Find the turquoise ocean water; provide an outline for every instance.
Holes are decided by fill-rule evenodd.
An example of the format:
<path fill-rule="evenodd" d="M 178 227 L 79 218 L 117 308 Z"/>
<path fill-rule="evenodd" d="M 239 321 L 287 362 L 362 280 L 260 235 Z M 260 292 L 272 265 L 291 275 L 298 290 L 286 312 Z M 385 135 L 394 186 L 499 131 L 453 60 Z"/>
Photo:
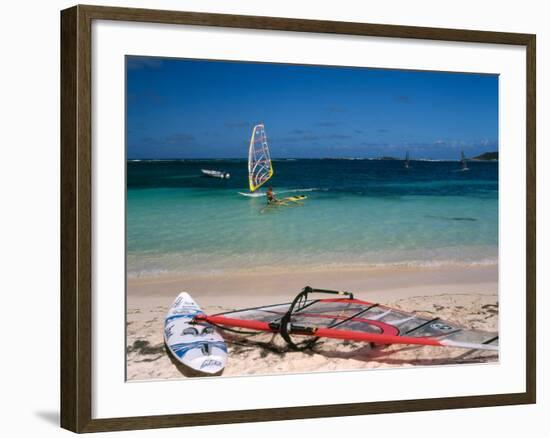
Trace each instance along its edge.
<path fill-rule="evenodd" d="M 165 274 L 216 273 L 239 270 L 394 264 L 417 265 L 462 264 L 490 264 L 498 262 L 498 162 L 469 162 L 469 171 L 460 171 L 460 162 L 411 161 L 411 168 L 405 169 L 402 161 L 325 159 L 273 160 L 275 175 L 270 182 L 278 197 L 300 194 L 309 196 L 302 206 L 265 209 L 265 198 L 249 198 L 237 193 L 247 191 L 247 160 L 129 160 L 127 165 L 127 270 L 130 277 Z M 229 181 L 201 176 L 200 168 L 222 170 L 232 173 Z"/>

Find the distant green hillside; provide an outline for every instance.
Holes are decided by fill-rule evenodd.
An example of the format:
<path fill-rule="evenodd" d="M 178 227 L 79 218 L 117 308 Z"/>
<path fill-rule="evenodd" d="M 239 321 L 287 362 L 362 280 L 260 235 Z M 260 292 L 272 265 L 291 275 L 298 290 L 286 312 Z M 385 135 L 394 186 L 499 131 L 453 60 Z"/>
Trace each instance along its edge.
<path fill-rule="evenodd" d="M 477 160 L 489 161 L 490 160 L 498 160 L 498 151 L 494 151 L 496 152 L 486 152 L 478 156 L 472 158 L 472 159 Z"/>

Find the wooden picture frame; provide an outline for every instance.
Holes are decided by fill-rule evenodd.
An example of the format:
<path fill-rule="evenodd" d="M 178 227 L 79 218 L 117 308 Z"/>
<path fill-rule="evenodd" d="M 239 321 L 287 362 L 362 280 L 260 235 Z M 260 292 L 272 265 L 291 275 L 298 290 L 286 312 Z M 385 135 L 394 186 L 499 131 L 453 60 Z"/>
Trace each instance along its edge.
<path fill-rule="evenodd" d="M 326 21 L 281 18 L 87 6 L 76 6 L 61 12 L 61 426 L 75 432 L 89 432 L 281 420 L 493 406 L 536 403 L 536 275 L 535 222 L 536 215 L 535 194 L 536 80 L 535 75 L 536 35 L 525 34 Z M 527 183 L 526 204 L 527 233 L 526 298 L 526 391 L 522 393 L 344 404 L 188 414 L 92 419 L 92 257 L 91 253 L 92 243 L 92 158 L 91 154 L 92 110 L 91 74 L 92 68 L 92 24 L 93 20 L 106 20 L 236 28 L 431 40 L 525 46 L 526 50 L 526 69 L 527 87 L 525 91 L 526 107 Z"/>

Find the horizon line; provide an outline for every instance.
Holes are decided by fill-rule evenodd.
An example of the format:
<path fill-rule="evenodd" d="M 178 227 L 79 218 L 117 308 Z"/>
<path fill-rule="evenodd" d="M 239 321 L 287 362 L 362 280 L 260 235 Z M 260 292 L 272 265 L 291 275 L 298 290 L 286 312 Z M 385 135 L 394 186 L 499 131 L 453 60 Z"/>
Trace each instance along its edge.
<path fill-rule="evenodd" d="M 279 160 L 368 160 L 391 161 L 405 161 L 408 159 L 387 155 L 389 156 L 365 157 L 357 157 L 353 156 L 339 157 L 333 157 L 329 156 L 323 157 L 272 157 L 272 161 Z M 202 160 L 238 160 L 247 161 L 249 157 L 166 157 L 162 158 L 140 157 L 127 157 L 125 161 L 172 161 L 193 160 L 197 161 Z M 462 158 L 439 158 L 421 157 L 413 158 L 409 157 L 409 161 L 456 161 L 460 162 Z M 485 152 L 473 157 L 465 157 L 468 159 L 472 160 L 486 153 Z M 483 161 L 492 161 L 490 160 L 480 160 Z M 491 151 L 495 153 L 499 151 Z"/>

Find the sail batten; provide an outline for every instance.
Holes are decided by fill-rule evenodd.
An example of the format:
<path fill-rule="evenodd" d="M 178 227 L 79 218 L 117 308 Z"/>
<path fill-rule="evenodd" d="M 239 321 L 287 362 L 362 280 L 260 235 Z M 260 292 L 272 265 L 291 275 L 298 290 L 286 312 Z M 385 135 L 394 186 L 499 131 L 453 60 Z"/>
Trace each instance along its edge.
<path fill-rule="evenodd" d="M 250 143 L 248 161 L 249 185 L 250 191 L 253 192 L 259 188 L 273 176 L 273 170 L 266 136 L 264 124 L 257 124 L 253 129 Z"/>

